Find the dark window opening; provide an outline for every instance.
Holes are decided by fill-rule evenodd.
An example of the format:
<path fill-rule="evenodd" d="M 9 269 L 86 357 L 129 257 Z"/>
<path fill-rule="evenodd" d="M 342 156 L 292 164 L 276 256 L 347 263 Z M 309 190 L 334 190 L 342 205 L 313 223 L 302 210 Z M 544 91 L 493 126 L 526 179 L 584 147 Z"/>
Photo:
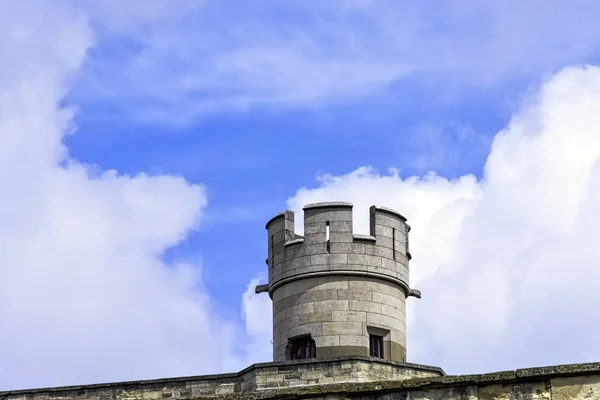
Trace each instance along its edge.
<path fill-rule="evenodd" d="M 383 347 L 383 337 L 381 336 L 375 335 L 371 335 L 369 336 L 370 342 L 370 357 L 384 358 Z"/>
<path fill-rule="evenodd" d="M 396 229 L 393 229 L 392 234 L 392 240 L 393 240 L 392 244 L 393 248 L 392 247 L 393 253 L 393 259 L 396 260 L 396 244 L 395 246 L 396 240 Z"/>
<path fill-rule="evenodd" d="M 311 359 L 316 358 L 316 350 L 315 341 L 309 337 L 302 337 L 297 339 L 296 339 L 291 342 L 291 350 L 290 359 L 293 360 Z"/>
<path fill-rule="evenodd" d="M 274 250 L 274 242 L 273 235 L 269 237 L 270 241 L 271 257 L 271 265 L 273 268 L 274 264 L 274 255 L 275 257 Z"/>
<path fill-rule="evenodd" d="M 330 226 L 329 221 L 326 221 L 326 238 L 327 252 L 330 253 Z"/>

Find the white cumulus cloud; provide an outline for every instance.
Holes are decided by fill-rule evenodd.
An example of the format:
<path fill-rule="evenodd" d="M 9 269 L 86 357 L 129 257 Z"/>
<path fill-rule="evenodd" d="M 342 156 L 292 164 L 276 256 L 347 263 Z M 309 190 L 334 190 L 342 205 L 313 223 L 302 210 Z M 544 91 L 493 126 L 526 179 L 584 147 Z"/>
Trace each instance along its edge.
<path fill-rule="evenodd" d="M 86 16 L 64 2 L 28 1 L 0 2 L 0 278 L 0 390 L 208 373 L 214 373 L 240 367 L 234 346 L 235 324 L 216 315 L 203 289 L 199 273 L 200 263 L 164 262 L 164 251 L 182 241 L 200 222 L 207 200 L 204 187 L 174 176 L 126 176 L 114 171 L 103 171 L 72 159 L 63 143 L 64 136 L 76 131 L 72 118 L 74 110 L 62 104 L 69 85 L 79 72 L 94 38 Z"/>
<path fill-rule="evenodd" d="M 543 84 L 535 96 L 527 97 L 506 128 L 496 135 L 481 180 L 469 175 L 450 181 L 431 172 L 428 176 L 403 178 L 395 171 L 385 176 L 365 167 L 343 176 L 323 176 L 319 188 L 301 189 L 289 201 L 289 207 L 296 212 L 299 225 L 302 205 L 316 201 L 347 200 L 355 203 L 356 232 L 368 233 L 368 205 L 379 204 L 397 209 L 407 217 L 411 226 L 411 284 L 423 291 L 423 299 L 409 301 L 408 361 L 438 365 L 453 373 L 481 372 L 539 365 L 595 361 L 600 357 L 600 315 L 596 310 L 599 303 L 600 255 L 597 249 L 600 214 L 600 67 L 565 68 Z"/>
<path fill-rule="evenodd" d="M 242 316 L 245 323 L 246 329 L 250 340 L 246 344 L 245 353 L 249 355 L 248 362 L 259 360 L 264 362 L 271 361 L 273 356 L 272 349 L 272 302 L 267 293 L 255 294 L 255 287 L 265 279 L 255 278 L 249 284 L 242 298 Z"/>
<path fill-rule="evenodd" d="M 85 0 L 74 3 L 89 11 L 94 23 L 100 26 L 106 43 L 124 38 L 131 46 L 127 52 L 100 51 L 89 62 L 76 98 L 95 104 L 104 102 L 142 120 L 169 124 L 188 123 L 205 114 L 227 110 L 243 110 L 258 106 L 281 107 L 312 107 L 363 99 L 412 78 L 411 85 L 435 91 L 436 98 L 450 100 L 464 89 L 494 88 L 501 84 L 525 78 L 536 79 L 542 74 L 555 73 L 561 66 L 589 61 L 598 45 L 600 34 L 597 18 L 600 4 L 594 0 L 560 1 L 524 0 L 441 2 L 394 0 L 343 0 L 310 2 L 295 0 L 272 3 L 248 0 L 243 3 L 179 0 L 169 2 L 132 0 L 116 5 L 114 0 Z M 407 90 L 399 90 L 397 96 L 404 96 Z"/>

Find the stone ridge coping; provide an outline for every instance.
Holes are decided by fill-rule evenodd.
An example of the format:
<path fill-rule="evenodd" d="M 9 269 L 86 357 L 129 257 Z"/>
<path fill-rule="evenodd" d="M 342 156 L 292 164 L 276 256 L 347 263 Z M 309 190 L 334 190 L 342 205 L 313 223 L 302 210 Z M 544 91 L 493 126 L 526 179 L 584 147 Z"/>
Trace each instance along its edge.
<path fill-rule="evenodd" d="M 277 214 L 269 220 L 266 224 L 265 229 L 268 229 L 269 225 L 273 223 L 276 220 L 280 218 L 285 216 L 287 210 L 285 211 L 283 211 Z"/>
<path fill-rule="evenodd" d="M 112 388 L 120 388 L 144 385 L 170 384 L 191 381 L 222 380 L 229 380 L 239 378 L 239 373 L 226 373 L 219 374 L 192 376 L 164 378 L 144 380 L 127 381 L 103 383 L 87 384 L 64 386 L 14 390 L 0 391 L 0 399 L 8 396 L 37 394 L 47 392 L 53 393 L 58 392 L 80 391 L 85 390 Z"/>
<path fill-rule="evenodd" d="M 342 269 L 331 270 L 329 269 L 325 269 L 320 271 L 304 272 L 278 279 L 275 282 L 269 281 L 269 292 L 271 299 L 274 290 L 288 283 L 298 280 L 319 277 L 342 276 L 353 276 L 366 277 L 388 281 L 401 287 L 405 292 L 407 297 L 411 296 L 420 298 L 421 292 L 417 291 L 411 293 L 411 289 L 406 281 L 407 277 L 403 278 L 399 278 L 390 274 L 370 271 L 366 271 Z"/>
<path fill-rule="evenodd" d="M 353 237 L 353 241 L 374 242 L 376 242 L 376 237 L 371 235 L 361 234 L 355 234 L 354 232 Z M 285 247 L 286 247 L 299 244 L 304 243 L 304 237 L 299 235 L 296 236 L 299 236 L 294 239 L 289 240 L 285 243 Z"/>
<path fill-rule="evenodd" d="M 350 393 L 354 396 L 359 395 L 395 393 L 399 391 L 420 390 L 499 384 L 511 384 L 525 382 L 540 381 L 552 379 L 600 374 L 600 363 L 587 363 L 583 364 L 572 364 L 544 367 L 539 367 L 496 372 L 483 374 L 463 375 L 450 375 L 435 377 L 425 377 L 394 381 L 390 381 L 355 383 L 343 383 L 270 389 L 253 392 L 219 395 L 219 400 L 289 399 L 324 397 L 331 395 L 342 394 L 346 395 Z M 194 400 L 208 399 L 208 396 L 199 396 Z"/>
<path fill-rule="evenodd" d="M 343 357 L 336 357 L 319 360 L 296 360 L 272 362 L 260 363 L 254 364 L 242 370 L 238 374 L 242 375 L 249 372 L 254 369 L 265 368 L 283 367 L 296 365 L 325 364 L 341 362 L 362 361 L 374 364 L 383 364 L 411 369 L 427 371 L 440 373 L 443 377 L 447 375 L 442 368 L 438 367 L 412 363 L 387 360 L 373 357 L 361 356 L 345 356 Z"/>
<path fill-rule="evenodd" d="M 308 204 L 303 207 L 303 210 L 318 208 L 339 207 L 353 207 L 353 204 L 350 202 L 336 201 L 332 201 L 330 202 L 321 202 Z"/>
<path fill-rule="evenodd" d="M 402 391 L 436 389 L 471 386 L 499 384 L 510 384 L 576 376 L 600 374 L 600 363 L 589 363 L 585 364 L 573 364 L 548 367 L 540 367 L 471 375 L 455 375 L 434 377 L 414 378 L 396 381 L 390 381 L 355 383 L 344 383 L 289 387 L 249 392 L 245 392 L 218 395 L 219 400 L 299 399 L 304 398 L 324 398 L 330 395 L 344 395 L 353 394 L 351 396 L 375 394 L 380 395 Z M 214 399 L 216 396 L 199 396 L 193 400 Z"/>
<path fill-rule="evenodd" d="M 407 221 L 407 218 L 405 217 L 397 211 L 387 207 L 375 205 L 374 204 L 373 208 L 378 211 L 382 211 L 393 215 L 399 217 L 405 222 Z"/>
<path fill-rule="evenodd" d="M 0 399 L 10 396 L 39 394 L 45 392 L 63 392 L 87 390 L 111 388 L 120 388 L 136 386 L 170 384 L 185 382 L 234 380 L 240 378 L 254 370 L 293 366 L 296 365 L 311 365 L 326 364 L 342 362 L 361 361 L 372 363 L 383 364 L 411 369 L 428 371 L 440 373 L 441 376 L 447 376 L 441 368 L 437 367 L 410 363 L 385 360 L 370 357 L 358 356 L 351 356 L 349 357 L 338 357 L 321 360 L 297 360 L 259 363 L 253 364 L 238 372 L 232 373 L 178 377 L 116 382 L 89 384 L 65 386 L 14 390 L 0 391 Z M 243 394 L 243 392 L 236 392 L 237 396 Z"/>
<path fill-rule="evenodd" d="M 327 208 L 346 207 L 353 208 L 353 203 L 349 202 L 339 201 L 332 201 L 330 202 L 323 202 L 311 203 L 304 206 L 302 210 L 306 210 L 318 208 Z M 372 209 L 388 213 L 400 218 L 405 222 L 407 221 L 407 218 L 405 217 L 397 211 L 387 207 L 374 205 L 370 208 Z M 268 229 L 269 225 L 279 218 L 284 217 L 288 213 L 292 213 L 288 209 L 279 213 L 270 219 L 266 224 L 265 228 Z"/>
<path fill-rule="evenodd" d="M 296 238 L 285 242 L 284 246 L 286 247 L 299 244 L 304 243 L 304 237 L 298 237 Z"/>
<path fill-rule="evenodd" d="M 353 239 L 357 241 L 367 241 L 374 242 L 376 241 L 376 237 L 371 235 L 361 234 L 353 234 Z"/>

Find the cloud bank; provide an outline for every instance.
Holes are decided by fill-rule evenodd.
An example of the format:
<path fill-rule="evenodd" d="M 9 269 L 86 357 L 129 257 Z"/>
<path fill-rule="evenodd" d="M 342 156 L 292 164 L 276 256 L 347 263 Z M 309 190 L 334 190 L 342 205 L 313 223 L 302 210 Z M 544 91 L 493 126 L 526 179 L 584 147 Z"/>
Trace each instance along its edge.
<path fill-rule="evenodd" d="M 319 188 L 301 189 L 289 201 L 289 207 L 300 214 L 302 205 L 316 201 L 347 200 L 355 203 L 356 232 L 368 232 L 368 205 L 380 204 L 395 208 L 407 216 L 411 225 L 411 283 L 423 292 L 423 299 L 409 301 L 408 361 L 442 366 L 448 373 L 471 373 L 540 365 L 596 361 L 600 353 L 597 337 L 600 332 L 600 316 L 595 310 L 600 301 L 597 283 L 600 278 L 597 223 L 600 215 L 600 67 L 565 68 L 546 82 L 536 94 L 527 97 L 506 128 L 496 135 L 480 181 L 470 174 L 451 181 L 432 173 L 426 176 L 403 178 L 396 172 L 385 175 L 364 167 L 344 176 L 322 176 Z"/>
<path fill-rule="evenodd" d="M 540 0 L 505 1 L 464 1 L 459 4 L 430 1 L 384 0 L 343 0 L 312 2 L 293 0 L 269 4 L 256 0 L 233 4 L 229 1 L 194 2 L 178 0 L 167 8 L 156 0 L 148 2 L 130 1 L 126 7 L 111 0 L 88 0 L 78 4 L 90 13 L 93 23 L 99 27 L 104 44 L 88 63 L 75 97 L 90 104 L 107 104 L 139 119 L 170 124 L 188 123 L 203 114 L 262 106 L 277 107 L 313 107 L 361 99 L 411 79 L 411 84 L 434 91 L 436 99 L 451 99 L 466 89 L 474 92 L 523 79 L 537 79 L 544 74 L 552 74 L 565 65 L 590 61 L 599 42 L 600 32 L 596 19 L 600 6 L 593 0 L 548 3 Z M 407 91 L 397 90 L 395 94 L 401 98 Z"/>
<path fill-rule="evenodd" d="M 122 175 L 115 171 L 104 171 L 71 158 L 63 143 L 65 135 L 75 133 L 73 121 L 74 109 L 64 105 L 63 97 L 80 71 L 94 38 L 86 16 L 64 2 L 30 1 L 0 3 L 0 189 L 0 372 L 0 390 L 59 385 L 211 373 L 238 368 L 245 363 L 235 346 L 236 324 L 217 315 L 202 287 L 199 263 L 164 262 L 164 251 L 185 239 L 200 223 L 207 199 L 204 187 L 174 176 Z"/>

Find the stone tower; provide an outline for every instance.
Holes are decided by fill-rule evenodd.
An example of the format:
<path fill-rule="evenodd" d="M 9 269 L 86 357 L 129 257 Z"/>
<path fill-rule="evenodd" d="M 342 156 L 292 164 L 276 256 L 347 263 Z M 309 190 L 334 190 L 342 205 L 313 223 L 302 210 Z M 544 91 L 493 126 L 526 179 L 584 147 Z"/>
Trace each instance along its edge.
<path fill-rule="evenodd" d="M 404 217 L 394 210 L 376 206 L 370 207 L 370 235 L 353 234 L 352 204 L 345 202 L 313 203 L 304 207 L 304 237 L 294 233 L 294 212 L 285 211 L 277 215 L 267 223 L 269 249 L 267 261 L 269 284 L 257 286 L 256 293 L 268 292 L 273 302 L 273 361 L 300 359 L 322 359 L 345 356 L 372 356 L 394 361 L 406 361 L 406 328 L 405 301 L 408 296 L 420 297 L 420 292 L 409 287 L 409 270 L 408 233 L 410 229 Z"/>

